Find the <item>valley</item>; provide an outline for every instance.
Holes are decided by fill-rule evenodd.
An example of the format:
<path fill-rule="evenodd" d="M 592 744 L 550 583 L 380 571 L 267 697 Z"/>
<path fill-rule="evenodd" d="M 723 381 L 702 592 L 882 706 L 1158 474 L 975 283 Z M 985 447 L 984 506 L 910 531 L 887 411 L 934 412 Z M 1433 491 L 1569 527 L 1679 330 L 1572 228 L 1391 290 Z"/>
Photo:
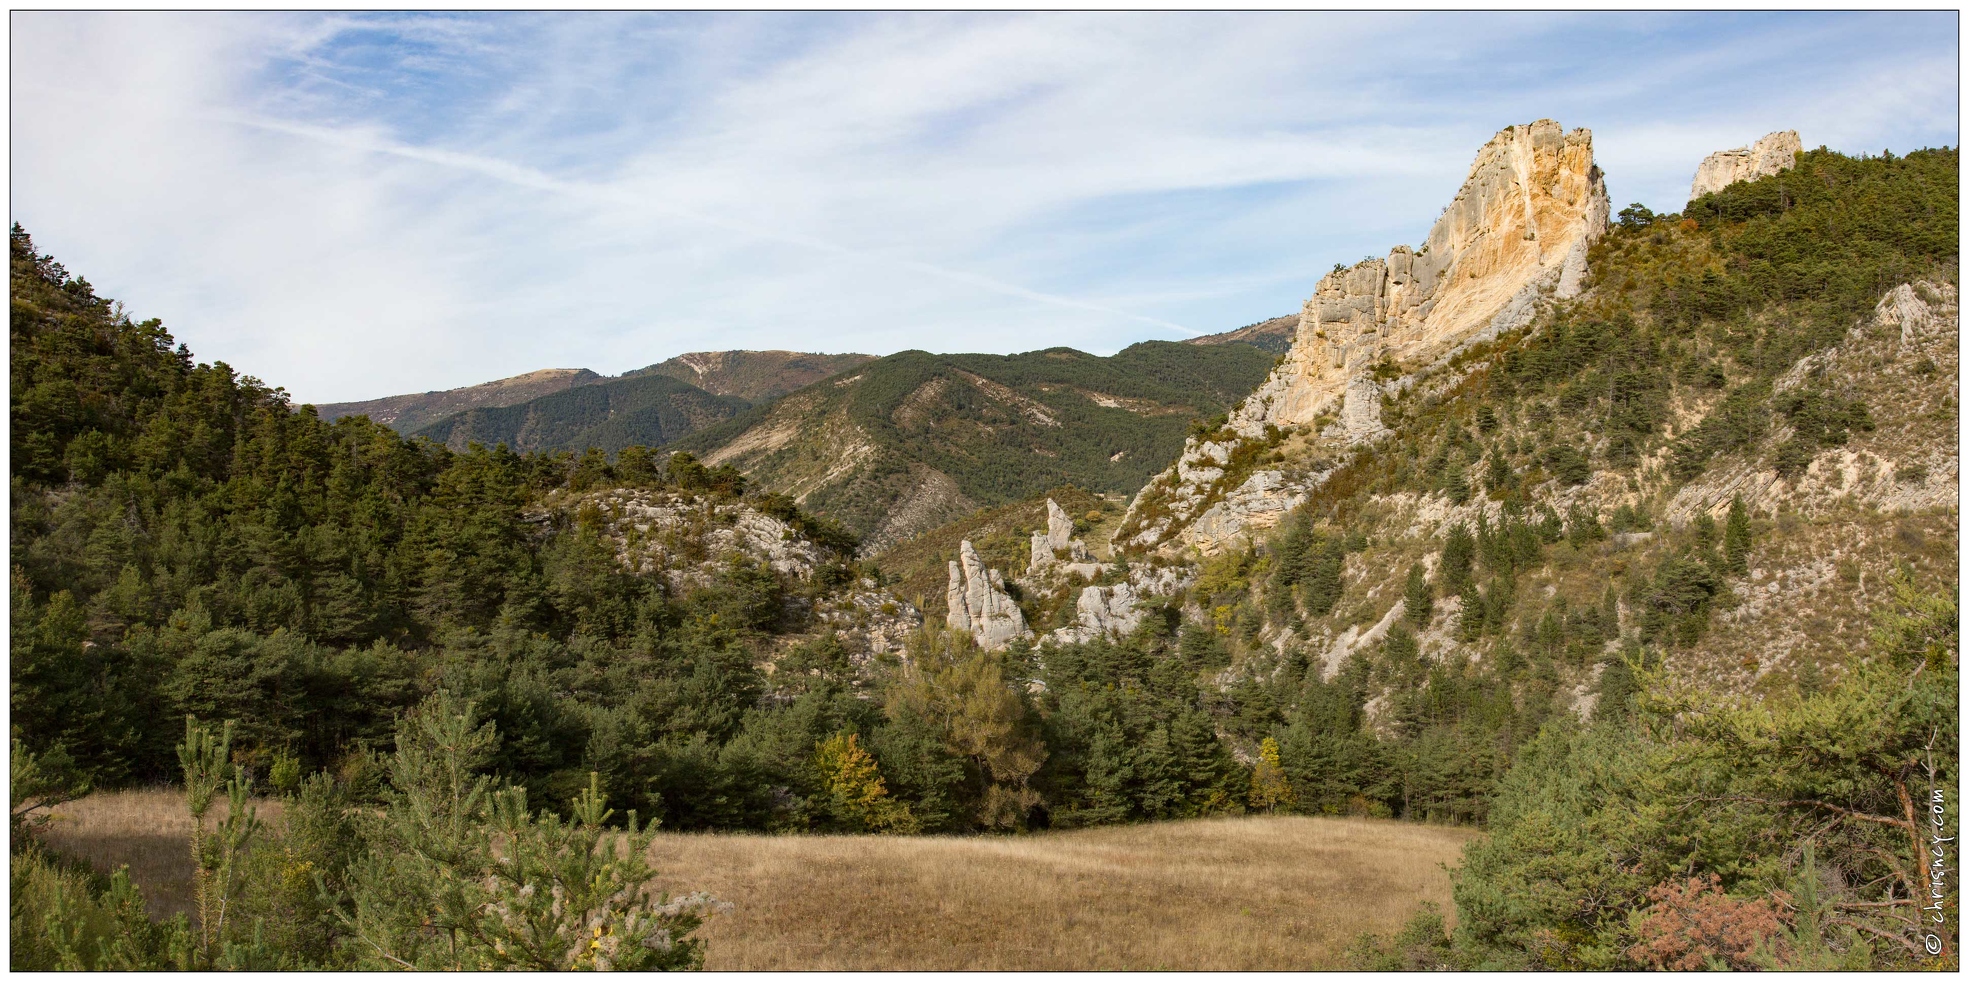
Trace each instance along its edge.
<path fill-rule="evenodd" d="M 319 416 L 222 364 L 196 363 L 156 321 L 136 322 L 13 232 L 14 661 L 17 929 L 44 964 L 540 968 L 587 964 L 608 932 L 644 938 L 623 957 L 727 968 L 1860 968 L 1916 965 L 1929 854 L 1913 806 L 1957 782 L 1959 291 L 1958 151 L 1845 156 L 1780 133 L 1704 161 L 1682 213 L 1614 207 L 1588 131 L 1541 120 L 1499 130 L 1424 240 L 1321 275 L 1298 313 L 1187 344 L 1144 341 L 1105 358 L 1062 347 L 1016 354 L 700 352 L 615 379 L 551 373 Z M 182 823 L 238 844 L 198 854 L 254 936 L 193 934 L 171 887 L 140 894 L 68 863 L 61 819 L 180 778 L 240 801 L 264 793 L 280 824 Z M 544 857 L 529 881 L 585 898 L 581 938 L 528 898 L 508 854 Z M 638 882 L 738 903 L 727 918 L 701 897 L 658 909 L 624 901 Z M 421 918 L 453 901 L 470 944 L 435 945 Z M 658 862 L 593 863 L 605 836 L 628 837 Z M 1684 929 L 1694 916 L 1732 925 L 1716 938 Z"/>

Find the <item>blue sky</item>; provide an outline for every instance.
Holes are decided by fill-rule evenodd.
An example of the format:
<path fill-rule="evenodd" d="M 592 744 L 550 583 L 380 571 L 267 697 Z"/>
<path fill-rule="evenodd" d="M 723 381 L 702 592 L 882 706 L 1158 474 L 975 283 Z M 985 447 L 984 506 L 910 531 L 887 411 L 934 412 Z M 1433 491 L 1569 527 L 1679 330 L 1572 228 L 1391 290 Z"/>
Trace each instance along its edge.
<path fill-rule="evenodd" d="M 696 349 L 1017 351 L 1064 344 L 1104 354 L 1139 341 L 1219 331 L 1296 310 L 1324 269 L 1420 240 L 1495 130 L 1543 117 L 1590 129 L 1615 202 L 1678 210 L 1702 155 L 1794 127 L 1807 144 L 1856 153 L 1958 144 L 1957 19 L 1953 12 L 1902 14 L 237 14 L 14 12 L 12 16 L 12 212 L 41 246 L 141 317 L 157 316 L 195 351 L 320 403 L 458 386 L 550 366 L 618 373 Z"/>

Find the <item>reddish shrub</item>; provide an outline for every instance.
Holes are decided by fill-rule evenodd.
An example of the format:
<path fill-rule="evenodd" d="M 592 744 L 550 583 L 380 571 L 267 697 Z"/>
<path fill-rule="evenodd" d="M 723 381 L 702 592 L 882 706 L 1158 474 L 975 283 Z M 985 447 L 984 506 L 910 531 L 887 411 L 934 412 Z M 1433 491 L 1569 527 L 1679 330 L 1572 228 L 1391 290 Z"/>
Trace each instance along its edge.
<path fill-rule="evenodd" d="M 1782 932 L 1790 917 L 1784 906 L 1790 899 L 1781 892 L 1768 899 L 1743 900 L 1726 896 L 1720 886 L 1720 878 L 1713 874 L 1706 877 L 1659 884 L 1648 892 L 1652 903 L 1638 929 L 1639 943 L 1628 952 L 1636 962 L 1654 969 L 1702 970 L 1716 961 L 1737 970 L 1761 967 L 1750 958 L 1761 946 L 1774 955 L 1784 943 Z"/>

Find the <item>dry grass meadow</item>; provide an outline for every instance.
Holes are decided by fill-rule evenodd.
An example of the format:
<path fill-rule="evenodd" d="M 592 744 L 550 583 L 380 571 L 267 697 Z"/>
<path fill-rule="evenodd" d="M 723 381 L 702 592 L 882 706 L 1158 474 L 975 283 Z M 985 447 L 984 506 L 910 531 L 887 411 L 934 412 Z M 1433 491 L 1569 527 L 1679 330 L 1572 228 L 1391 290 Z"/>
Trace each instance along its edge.
<path fill-rule="evenodd" d="M 704 890 L 736 906 L 703 927 L 710 969 L 1017 970 L 1158 969 L 1235 970 L 1332 968 L 1358 933 L 1394 931 L 1426 899 L 1450 910 L 1448 872 L 1475 831 L 1374 820 L 1280 816 L 1214 819 L 1000 837 L 769 836 L 738 834 L 680 834 L 661 837 L 652 852 L 671 893 Z M 107 870 L 123 863 L 160 914 L 186 909 L 189 896 L 188 822 L 179 795 L 167 790 L 102 794 L 63 806 L 47 837 L 51 845 Z M 278 822 L 278 802 L 261 804 L 262 819 Z"/>

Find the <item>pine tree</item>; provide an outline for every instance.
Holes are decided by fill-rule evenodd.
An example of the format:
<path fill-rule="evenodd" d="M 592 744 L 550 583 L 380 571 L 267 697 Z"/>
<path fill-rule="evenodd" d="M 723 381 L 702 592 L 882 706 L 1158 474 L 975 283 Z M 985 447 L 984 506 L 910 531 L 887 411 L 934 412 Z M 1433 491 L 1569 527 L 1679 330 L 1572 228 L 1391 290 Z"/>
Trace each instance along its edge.
<path fill-rule="evenodd" d="M 1748 555 L 1752 542 L 1752 532 L 1748 512 L 1740 495 L 1734 496 L 1725 524 L 1723 539 L 1726 569 L 1733 574 L 1742 575 L 1748 570 Z"/>
<path fill-rule="evenodd" d="M 1439 578 L 1444 596 L 1459 596 L 1468 599 L 1472 596 L 1474 585 L 1471 576 L 1475 547 L 1475 542 L 1465 525 L 1460 522 L 1450 528 L 1446 536 L 1439 566 Z"/>
<path fill-rule="evenodd" d="M 1419 629 L 1426 628 L 1434 613 L 1434 589 L 1428 581 L 1422 565 L 1418 563 L 1411 566 L 1407 578 L 1404 596 L 1406 617 Z"/>
<path fill-rule="evenodd" d="M 573 821 L 528 809 L 524 788 L 505 787 L 479 770 L 491 759 L 500 737 L 493 723 L 478 725 L 478 707 L 442 690 L 402 722 L 390 765 L 392 791 L 378 831 L 380 842 L 351 868 L 351 909 L 338 913 L 361 967 L 373 969 L 454 970 L 658 970 L 702 967 L 703 941 L 689 938 L 707 913 L 725 907 L 701 893 L 673 900 L 654 891 L 647 856 L 655 831 L 630 812 L 625 835 L 605 825 L 614 812 L 607 808 L 596 773 L 570 805 Z"/>
<path fill-rule="evenodd" d="M 1314 617 L 1324 617 L 1331 613 L 1343 594 L 1343 573 L 1345 557 L 1345 546 L 1343 540 L 1336 536 L 1327 539 L 1320 547 L 1302 588 L 1307 613 Z"/>

